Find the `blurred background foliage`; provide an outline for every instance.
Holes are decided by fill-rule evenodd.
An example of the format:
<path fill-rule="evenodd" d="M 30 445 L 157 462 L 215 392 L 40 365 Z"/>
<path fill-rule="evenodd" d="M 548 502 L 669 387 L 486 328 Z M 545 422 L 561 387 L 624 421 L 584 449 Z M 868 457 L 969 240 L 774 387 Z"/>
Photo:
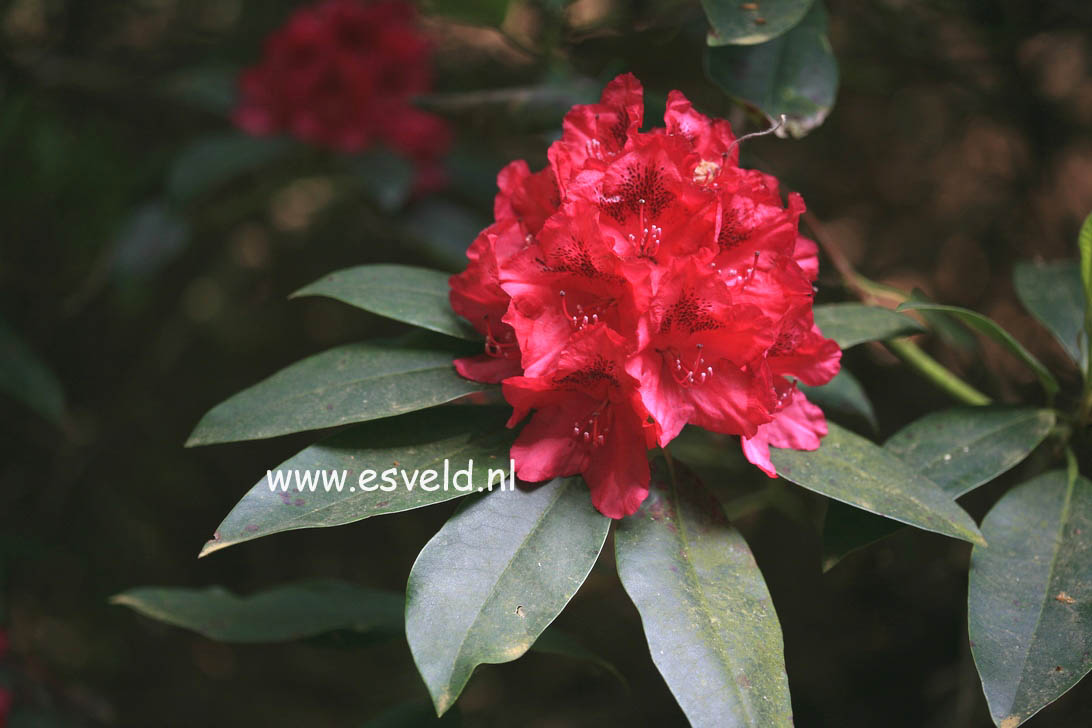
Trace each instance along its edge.
<path fill-rule="evenodd" d="M 218 521 L 269 465 L 298 450 L 307 436 L 192 450 L 180 446 L 207 407 L 300 357 L 338 343 L 399 333 L 397 325 L 324 299 L 287 300 L 287 294 L 333 269 L 366 262 L 393 261 L 457 270 L 465 247 L 490 218 L 495 172 L 509 159 L 524 157 L 537 169 L 567 107 L 590 100 L 615 73 L 633 70 L 649 89 L 647 118 L 656 121 L 668 89 L 682 88 L 701 110 L 752 132 L 766 122 L 736 106 L 702 74 L 707 24 L 700 3 L 683 0 L 523 0 L 510 4 L 436 1 L 423 7 L 436 50 L 436 92 L 420 103 L 454 120 L 458 142 L 448 164 L 451 186 L 431 197 L 414 197 L 406 163 L 380 150 L 345 158 L 290 142 L 242 138 L 227 122 L 237 70 L 257 60 L 263 40 L 298 3 L 276 0 L 0 0 L 0 341 L 6 362 L 32 362 L 0 383 L 12 394 L 0 409 L 0 615 L 12 641 L 0 677 L 18 696 L 13 726 L 355 725 L 425 693 L 403 642 L 366 646 L 330 641 L 233 647 L 142 619 L 106 602 L 109 596 L 137 584 L 228 585 L 242 593 L 300 578 L 339 578 L 400 592 L 415 555 L 452 509 L 444 506 L 341 528 L 287 533 L 198 561 L 195 554 Z M 868 277 L 992 315 L 1072 383 L 1078 375 L 1053 339 L 1018 306 L 1009 281 L 1016 260 L 1070 257 L 1078 224 L 1092 206 L 1092 6 L 1084 0 L 880 0 L 870 3 L 828 0 L 829 36 L 842 75 L 836 107 L 824 125 L 802 140 L 757 139 L 744 146 L 744 163 L 775 174 L 805 196 L 814 221 Z M 739 516 L 767 580 L 784 629 L 797 726 L 984 726 L 990 723 L 964 636 L 967 545 L 910 529 L 821 575 L 812 496 L 794 490 L 778 507 Z M 536 652 L 510 665 L 481 667 L 458 706 L 469 726 L 684 725 L 684 719 L 650 661 L 638 618 L 607 563 L 600 563 L 558 623 L 623 670 L 630 689 L 591 666 Z M 846 358 L 876 404 L 881 436 L 945 402 L 941 395 L 903 373 L 881 349 L 864 347 Z M 963 347 L 937 349 L 937 356 L 977 384 L 1013 397 L 1034 391 L 1033 376 L 992 346 L 963 336 Z M 1092 725 L 1092 688 L 1087 680 L 1035 720 L 1041 726 Z M 428 13 L 473 7 L 500 29 Z M 975 491 L 966 504 L 979 517 L 1002 491 L 996 486 Z M 819 280 L 822 300 L 846 296 L 828 264 Z M 709 485 L 736 494 L 756 484 L 729 482 L 711 472 Z M 1002 479 L 1016 483 L 1031 462 Z"/>

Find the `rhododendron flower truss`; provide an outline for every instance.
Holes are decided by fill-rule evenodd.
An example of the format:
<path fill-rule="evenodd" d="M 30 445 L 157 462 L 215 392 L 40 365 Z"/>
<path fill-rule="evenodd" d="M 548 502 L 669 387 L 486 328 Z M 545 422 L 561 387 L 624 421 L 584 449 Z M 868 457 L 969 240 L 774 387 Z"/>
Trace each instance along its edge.
<path fill-rule="evenodd" d="M 643 93 L 637 78 L 627 74 L 609 83 L 598 104 L 575 107 L 565 118 L 562 137 L 549 148 L 549 167 L 533 174 L 524 162 L 514 162 L 499 174 L 494 221 L 468 250 L 469 268 L 451 279 L 451 304 L 486 337 L 484 353 L 455 363 L 462 376 L 485 382 L 503 382 L 502 393 L 514 409 L 510 427 L 532 414 L 512 449 L 517 475 L 532 482 L 581 472 L 589 484 L 596 508 L 615 519 L 634 512 L 648 493 L 647 449 L 667 445 L 688 424 L 741 437 L 744 455 L 772 477 L 768 446 L 815 450 L 827 430 L 823 413 L 797 390 L 796 382 L 817 387 L 838 373 L 841 352 L 836 343 L 823 337 L 812 318 L 813 283 L 818 273 L 817 248 L 797 230 L 804 203 L 795 193 L 783 201 L 776 178 L 738 166 L 737 142 L 728 123 L 700 115 L 679 91 L 670 93 L 663 127 L 642 133 Z"/>
<path fill-rule="evenodd" d="M 240 76 L 240 101 L 233 116 L 239 127 L 253 134 L 289 133 L 304 140 L 346 152 L 357 152 L 379 142 L 418 163 L 418 187 L 432 187 L 443 181 L 439 161 L 450 145 L 451 135 L 445 120 L 411 106 L 412 97 L 430 91 L 432 72 L 427 38 L 417 29 L 414 5 L 403 0 L 327 0 L 295 11 L 286 24 L 267 39 L 262 61 Z"/>

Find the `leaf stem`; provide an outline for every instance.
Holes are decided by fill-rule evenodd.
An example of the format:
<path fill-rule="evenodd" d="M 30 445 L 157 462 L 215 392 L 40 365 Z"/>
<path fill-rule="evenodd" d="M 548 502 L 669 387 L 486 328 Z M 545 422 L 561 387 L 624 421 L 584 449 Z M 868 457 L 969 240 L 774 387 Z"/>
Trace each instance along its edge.
<path fill-rule="evenodd" d="M 988 405 L 992 402 L 991 398 L 973 387 L 928 354 L 910 339 L 903 338 L 884 342 L 888 349 L 912 369 L 958 401 L 974 406 Z M 874 282 L 857 272 L 845 254 L 826 234 L 820 221 L 810 212 L 804 212 L 803 219 L 841 276 L 846 286 L 852 290 L 863 303 L 871 305 L 899 304 L 909 300 L 909 295 L 899 289 Z"/>
<path fill-rule="evenodd" d="M 989 405 L 992 399 L 961 379 L 908 339 L 903 338 L 884 342 L 888 349 L 912 369 L 958 401 L 974 406 Z"/>

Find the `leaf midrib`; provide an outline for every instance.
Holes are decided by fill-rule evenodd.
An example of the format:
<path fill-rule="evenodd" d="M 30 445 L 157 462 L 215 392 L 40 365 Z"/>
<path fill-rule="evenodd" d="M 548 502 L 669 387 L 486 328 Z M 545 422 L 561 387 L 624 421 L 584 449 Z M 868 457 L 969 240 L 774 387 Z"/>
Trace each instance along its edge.
<path fill-rule="evenodd" d="M 490 603 L 497 592 L 499 584 L 531 537 L 540 530 L 544 521 L 560 499 L 571 485 L 573 481 L 566 479 L 560 486 L 531 528 L 527 532 L 517 548 L 513 550 L 508 560 L 502 569 L 498 572 L 489 591 L 477 609 L 475 616 L 465 630 L 452 659 L 449 674 L 449 679 L 454 676 L 456 666 L 462 661 L 465 646 L 471 632 L 480 620 L 485 606 Z M 458 687 L 461 688 L 469 680 L 470 672 L 468 671 L 466 677 Z M 450 688 L 454 686 L 449 682 Z"/>
<path fill-rule="evenodd" d="M 335 525 L 345 525 L 369 518 L 375 515 L 400 512 L 413 509 L 419 506 L 409 506 L 373 512 L 350 521 L 345 521 L 335 524 L 327 524 L 315 526 L 295 526 L 298 522 L 326 510 L 352 501 L 359 497 L 373 494 L 360 492 L 355 494 L 350 494 L 346 499 L 330 502 L 320 503 L 318 507 L 308 510 L 298 512 L 296 516 L 282 522 L 287 527 L 266 531 L 256 531 L 245 538 L 234 541 L 225 542 L 225 546 L 252 540 L 256 538 L 302 527 L 323 527 Z M 444 458 L 429 459 L 424 465 L 434 465 L 440 463 L 445 459 L 452 459 L 461 453 L 478 447 L 488 436 L 475 441 L 471 441 L 456 449 L 446 453 Z M 450 500 L 460 496 L 471 495 L 471 492 L 457 492 L 458 495 L 451 496 Z M 428 469 L 426 467 L 417 467 L 416 470 Z M 264 485 L 260 481 L 254 488 Z"/>
<path fill-rule="evenodd" d="M 1021 425 L 1032 420 L 1039 420 L 1042 411 L 1035 410 L 1017 419 L 1011 420 L 995 428 L 985 432 L 980 436 L 957 445 L 957 447 L 969 447 L 976 445 L 993 436 L 1008 429 Z M 943 460 L 944 454 L 952 454 L 949 452 L 941 454 L 919 465 L 922 471 L 930 468 Z M 883 448 L 896 457 L 906 460 L 904 455 L 888 449 L 886 443 Z M 943 490 L 945 489 L 937 484 Z"/>
<path fill-rule="evenodd" d="M 1050 562 L 1047 572 L 1047 577 L 1044 581 L 1044 592 L 1039 604 L 1035 625 L 1032 631 L 1032 639 L 1028 641 L 1028 645 L 1020 661 L 1020 677 L 1013 691 L 1010 706 L 1010 713 L 1020 693 L 1020 689 L 1026 680 L 1028 660 L 1038 639 L 1039 629 L 1045 608 L 1049 602 L 1055 575 L 1055 567 L 1065 539 L 1066 525 L 1069 520 L 1073 493 L 1079 478 L 1068 479 L 1062 509 L 1058 523 L 1058 534 L 1054 541 Z"/>
<path fill-rule="evenodd" d="M 672 498 L 678 525 L 678 536 L 683 546 L 686 557 L 687 575 L 697 594 L 706 624 L 712 635 L 716 653 L 728 675 L 728 682 L 737 696 L 748 725 L 754 725 L 751 707 L 741 687 L 736 681 L 732 670 L 733 666 L 730 657 L 724 649 L 721 639 L 711 619 L 712 609 L 705 595 L 704 589 L 691 556 L 691 545 L 687 534 L 689 530 L 682 516 L 681 499 L 676 473 L 672 470 Z"/>

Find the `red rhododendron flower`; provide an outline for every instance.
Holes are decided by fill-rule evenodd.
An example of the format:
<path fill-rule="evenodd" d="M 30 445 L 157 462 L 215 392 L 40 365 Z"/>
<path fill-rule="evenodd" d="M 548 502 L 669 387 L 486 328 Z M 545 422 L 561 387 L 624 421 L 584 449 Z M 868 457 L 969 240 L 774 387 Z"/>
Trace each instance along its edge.
<path fill-rule="evenodd" d="M 431 90 L 431 71 L 428 42 L 415 25 L 416 17 L 413 5 L 403 0 L 380 0 L 368 3 L 357 0 L 329 0 L 297 10 L 283 27 L 268 38 L 261 63 L 245 71 L 240 78 L 241 100 L 233 115 L 238 126 L 253 134 L 290 133 L 304 140 L 351 153 L 380 142 L 416 161 L 419 168 L 419 186 L 433 186 L 443 177 L 438 161 L 450 146 L 451 134 L 445 121 L 410 105 L 413 97 Z"/>
<path fill-rule="evenodd" d="M 480 234 L 468 251 L 469 268 L 451 279 L 451 305 L 486 337 L 485 353 L 455 362 L 460 374 L 480 382 L 501 382 L 504 396 L 514 409 L 510 427 L 531 416 L 511 449 L 518 477 L 531 481 L 581 473 L 589 484 L 594 505 L 607 516 L 618 518 L 634 512 L 648 493 L 648 448 L 667 445 L 688 424 L 741 437 L 743 454 L 771 477 L 776 475 L 767 448 L 816 449 L 827 430 L 824 415 L 795 386 L 824 384 L 838 373 L 841 352 L 836 343 L 823 337 L 812 317 L 813 284 L 818 272 L 817 246 L 797 232 L 804 201 L 794 193 L 784 203 L 775 178 L 739 167 L 736 140 L 727 122 L 701 116 L 679 92 L 670 93 L 663 127 L 642 133 L 643 91 L 635 76 L 627 74 L 609 83 L 598 104 L 573 107 L 564 122 L 562 137 L 549 148 L 549 168 L 533 174 L 522 160 L 499 173 L 494 223 Z"/>

